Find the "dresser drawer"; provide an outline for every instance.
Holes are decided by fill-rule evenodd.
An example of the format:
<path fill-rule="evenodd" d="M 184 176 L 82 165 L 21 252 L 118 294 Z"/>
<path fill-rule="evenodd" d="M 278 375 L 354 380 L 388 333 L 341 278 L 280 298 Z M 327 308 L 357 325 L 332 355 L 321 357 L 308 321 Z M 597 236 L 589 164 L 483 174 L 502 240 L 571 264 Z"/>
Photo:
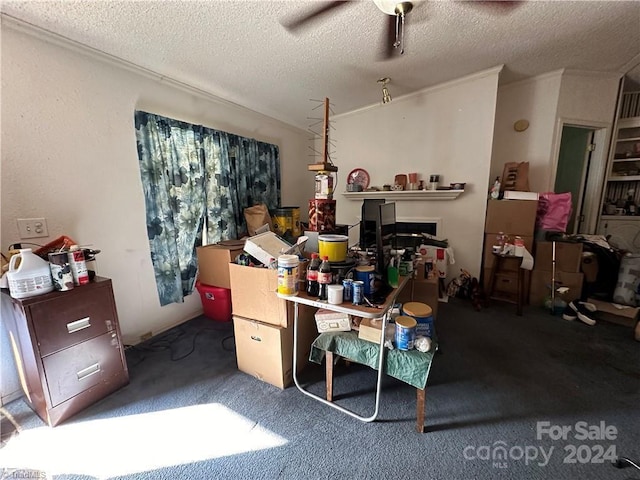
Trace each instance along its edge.
<path fill-rule="evenodd" d="M 86 289 L 81 298 L 73 289 L 68 296 L 61 295 L 45 303 L 38 303 L 30 306 L 34 329 L 41 356 L 45 356 L 105 333 L 115 328 L 115 316 L 111 289 L 107 287 Z M 75 287 L 80 290 L 86 287 Z"/>
<path fill-rule="evenodd" d="M 80 393 L 94 386 L 101 384 L 108 386 L 116 376 L 123 375 L 123 368 L 118 339 L 115 332 L 110 332 L 46 357 L 43 361 L 43 366 L 49 388 L 49 393 L 52 406 L 55 406 Z"/>

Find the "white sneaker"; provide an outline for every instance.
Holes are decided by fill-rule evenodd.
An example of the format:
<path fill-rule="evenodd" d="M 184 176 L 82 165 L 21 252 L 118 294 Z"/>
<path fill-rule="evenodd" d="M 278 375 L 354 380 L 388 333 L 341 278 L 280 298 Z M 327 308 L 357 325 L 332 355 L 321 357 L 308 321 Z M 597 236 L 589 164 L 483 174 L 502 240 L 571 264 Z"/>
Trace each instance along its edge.
<path fill-rule="evenodd" d="M 576 313 L 578 319 L 584 323 L 588 325 L 592 326 L 596 324 L 596 320 L 590 317 L 591 312 L 595 311 L 596 309 L 595 305 L 587 302 L 573 301 L 569 303 L 569 307 Z M 590 309 L 593 308 L 593 310 Z"/>
<path fill-rule="evenodd" d="M 577 319 L 577 315 L 575 311 L 567 305 L 564 310 L 562 314 L 562 318 L 567 321 L 572 321 Z"/>

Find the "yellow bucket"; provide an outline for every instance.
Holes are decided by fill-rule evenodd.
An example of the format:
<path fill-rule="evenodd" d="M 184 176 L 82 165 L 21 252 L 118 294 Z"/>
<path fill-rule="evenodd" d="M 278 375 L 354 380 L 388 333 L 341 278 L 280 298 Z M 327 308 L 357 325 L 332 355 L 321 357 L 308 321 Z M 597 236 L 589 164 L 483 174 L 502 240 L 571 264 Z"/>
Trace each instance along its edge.
<path fill-rule="evenodd" d="M 319 235 L 318 237 L 319 253 L 320 257 L 328 256 L 330 262 L 344 262 L 347 257 L 348 237 L 344 235 Z"/>

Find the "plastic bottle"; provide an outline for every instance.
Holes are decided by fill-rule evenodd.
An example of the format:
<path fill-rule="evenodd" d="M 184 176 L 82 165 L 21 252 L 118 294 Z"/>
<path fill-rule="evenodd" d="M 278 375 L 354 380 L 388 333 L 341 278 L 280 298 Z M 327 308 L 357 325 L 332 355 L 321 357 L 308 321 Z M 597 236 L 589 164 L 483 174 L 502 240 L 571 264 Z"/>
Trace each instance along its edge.
<path fill-rule="evenodd" d="M 83 285 L 89 283 L 89 277 L 83 250 L 77 245 L 72 245 L 68 254 L 75 286 Z"/>
<path fill-rule="evenodd" d="M 499 198 L 501 185 L 500 181 L 500 177 L 498 176 L 494 182 L 494 183 L 490 190 L 490 198 L 493 199 L 497 199 Z"/>
<path fill-rule="evenodd" d="M 320 289 L 318 281 L 318 273 L 319 267 L 321 262 L 317 253 L 311 253 L 311 259 L 308 266 L 306 276 L 307 280 L 306 289 L 307 294 L 312 297 L 318 297 L 320 293 Z"/>
<path fill-rule="evenodd" d="M 319 267 L 318 273 L 319 293 L 319 298 L 322 300 L 328 300 L 328 285 L 332 283 L 332 277 L 331 268 L 328 256 L 323 256 L 322 261 Z"/>
<path fill-rule="evenodd" d="M 11 257 L 7 274 L 7 279 L 11 297 L 18 299 L 26 298 L 32 296 L 48 293 L 54 290 L 49 263 L 32 252 L 31 248 L 19 249 L 19 253 L 15 254 Z"/>

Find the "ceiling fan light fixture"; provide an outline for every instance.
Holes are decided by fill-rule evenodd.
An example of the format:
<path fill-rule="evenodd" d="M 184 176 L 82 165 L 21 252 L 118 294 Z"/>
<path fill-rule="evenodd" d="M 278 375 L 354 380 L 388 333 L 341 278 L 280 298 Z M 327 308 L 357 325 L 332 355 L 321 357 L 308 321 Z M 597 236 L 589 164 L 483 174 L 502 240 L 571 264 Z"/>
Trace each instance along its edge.
<path fill-rule="evenodd" d="M 398 2 L 394 0 L 373 0 L 375 4 L 383 13 L 394 16 L 396 15 L 396 7 L 398 4 Z"/>
<path fill-rule="evenodd" d="M 386 77 L 385 77 L 378 80 L 377 83 L 382 84 L 382 103 L 384 104 L 388 103 L 392 101 L 392 98 L 388 89 L 386 85 L 390 82 L 390 78 Z"/>

